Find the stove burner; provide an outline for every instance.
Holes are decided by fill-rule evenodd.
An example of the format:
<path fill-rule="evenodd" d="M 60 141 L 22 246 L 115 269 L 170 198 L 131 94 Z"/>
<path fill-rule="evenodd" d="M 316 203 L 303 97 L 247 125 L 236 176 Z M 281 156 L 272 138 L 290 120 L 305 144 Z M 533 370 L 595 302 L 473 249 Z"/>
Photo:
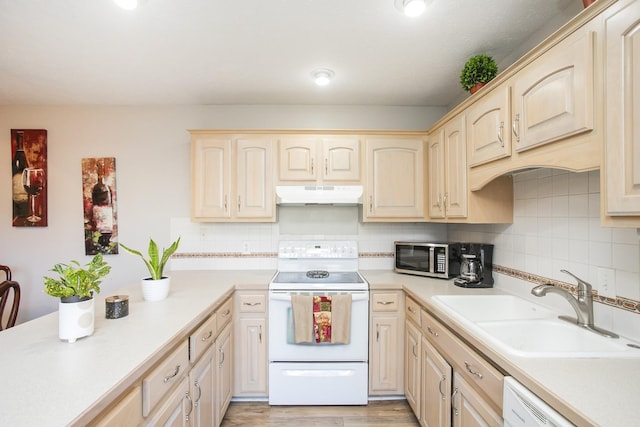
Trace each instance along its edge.
<path fill-rule="evenodd" d="M 306 276 L 309 278 L 316 279 L 321 279 L 326 278 L 330 275 L 328 271 L 320 270 L 312 270 L 306 272 Z"/>

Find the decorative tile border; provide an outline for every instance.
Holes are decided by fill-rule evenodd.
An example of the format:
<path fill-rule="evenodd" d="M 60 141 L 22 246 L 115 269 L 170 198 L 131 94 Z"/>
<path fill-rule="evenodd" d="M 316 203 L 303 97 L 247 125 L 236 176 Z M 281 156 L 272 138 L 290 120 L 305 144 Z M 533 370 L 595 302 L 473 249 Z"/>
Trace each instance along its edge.
<path fill-rule="evenodd" d="M 254 252 L 250 253 L 234 252 L 183 252 L 179 253 L 175 253 L 171 258 L 182 259 L 196 259 L 200 258 L 204 259 L 215 258 L 277 258 L 278 254 L 275 252 Z M 394 258 L 394 252 L 362 252 L 358 254 L 360 258 Z"/>
<path fill-rule="evenodd" d="M 494 264 L 493 269 L 494 272 L 504 274 L 522 280 L 530 282 L 536 285 L 549 284 L 559 287 L 568 291 L 575 295 L 577 294 L 577 286 L 572 284 L 517 270 Z M 593 301 L 611 306 L 615 308 L 622 309 L 633 313 L 640 314 L 640 301 L 636 301 L 628 298 L 622 297 L 610 298 L 598 295 L 594 289 Z"/>

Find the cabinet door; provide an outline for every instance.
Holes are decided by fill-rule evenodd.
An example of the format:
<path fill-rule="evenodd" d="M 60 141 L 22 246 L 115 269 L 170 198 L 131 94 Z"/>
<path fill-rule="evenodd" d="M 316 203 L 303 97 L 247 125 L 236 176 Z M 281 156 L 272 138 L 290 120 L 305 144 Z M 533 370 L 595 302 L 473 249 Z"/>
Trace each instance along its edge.
<path fill-rule="evenodd" d="M 451 396 L 452 368 L 434 347 L 423 336 L 422 341 L 422 352 L 421 369 L 422 377 L 421 400 L 421 413 L 420 420 L 422 425 L 426 427 L 449 427 L 451 424 Z"/>
<path fill-rule="evenodd" d="M 428 162 L 429 184 L 429 214 L 430 218 L 445 218 L 444 192 L 445 194 L 444 171 L 445 164 L 444 155 L 444 130 L 438 130 L 429 136 L 428 145 Z"/>
<path fill-rule="evenodd" d="M 142 425 L 142 396 L 141 387 L 138 386 L 129 392 L 111 409 L 103 413 L 88 425 L 92 427 L 133 426 Z"/>
<path fill-rule="evenodd" d="M 272 142 L 267 139 L 237 139 L 236 144 L 237 161 L 236 176 L 236 184 L 235 217 L 240 218 L 274 218 L 275 206 L 273 175 L 273 163 Z"/>
<path fill-rule="evenodd" d="M 215 375 L 216 371 L 215 358 L 215 351 L 214 347 L 210 347 L 197 364 L 191 370 L 189 376 L 191 391 L 193 409 L 189 418 L 193 427 L 206 427 L 213 426 L 216 419 L 215 410 Z"/>
<path fill-rule="evenodd" d="M 403 139 L 371 139 L 366 142 L 366 162 L 367 168 L 365 214 L 365 218 L 382 218 L 399 219 L 403 218 L 424 219 L 424 176 L 423 139 Z"/>
<path fill-rule="evenodd" d="M 279 179 L 282 181 L 316 181 L 318 172 L 318 166 L 316 163 L 317 148 L 320 143 L 316 138 L 283 138 L 279 140 L 278 150 L 279 154 Z"/>
<path fill-rule="evenodd" d="M 360 181 L 360 159 L 359 148 L 360 142 L 358 138 L 326 138 L 322 140 L 323 181 L 331 182 L 336 181 Z"/>
<path fill-rule="evenodd" d="M 177 388 L 164 400 L 160 406 L 147 421 L 145 425 L 150 426 L 177 427 L 185 427 L 189 426 L 189 417 L 193 409 L 191 397 L 189 393 L 189 381 L 185 377 Z"/>
<path fill-rule="evenodd" d="M 370 355 L 370 368 L 371 372 L 370 381 L 370 392 L 381 394 L 381 392 L 392 393 L 402 393 L 401 385 L 402 383 L 400 375 L 403 374 L 398 369 L 399 360 L 398 347 L 398 338 L 399 322 L 398 315 L 387 314 L 389 315 L 377 315 L 373 316 L 371 325 L 372 343 Z"/>
<path fill-rule="evenodd" d="M 453 427 L 503 427 L 502 417 L 476 392 L 471 387 L 462 377 L 454 373 L 453 412 Z"/>
<path fill-rule="evenodd" d="M 499 87 L 485 95 L 467 110 L 467 140 L 470 154 L 469 163 L 471 167 L 511 155 L 511 136 L 510 121 L 511 87 L 505 83 L 504 87 Z"/>
<path fill-rule="evenodd" d="M 444 199 L 445 213 L 447 217 L 467 217 L 467 181 L 466 140 L 465 115 L 460 115 L 447 123 L 444 128 L 445 174 L 445 195 Z"/>
<path fill-rule="evenodd" d="M 231 323 L 225 327 L 216 340 L 216 362 L 217 366 L 216 379 L 216 425 L 220 425 L 232 396 L 232 360 Z"/>
<path fill-rule="evenodd" d="M 512 125 L 516 149 L 519 152 L 593 129 L 594 55 L 594 33 L 590 31 L 576 33 L 576 37 L 571 37 L 562 42 L 537 59 L 514 77 L 514 113 Z"/>
<path fill-rule="evenodd" d="M 235 378 L 236 386 L 236 394 L 258 396 L 265 396 L 267 392 L 267 365 L 266 322 L 266 318 L 241 318 L 237 320 L 239 330 L 236 359 L 238 365 L 235 370 L 237 378 Z"/>
<path fill-rule="evenodd" d="M 603 177 L 606 191 L 606 214 L 611 215 L 640 215 L 640 20 L 640 2 L 635 0 L 606 18 L 605 50 L 606 110 L 606 124 Z"/>
<path fill-rule="evenodd" d="M 404 348 L 405 360 L 405 375 L 404 379 L 405 389 L 405 395 L 408 402 L 417 418 L 420 418 L 420 406 L 421 398 L 420 394 L 421 382 L 420 368 L 421 340 L 421 334 L 418 328 L 407 320 L 405 331 L 405 344 Z"/>
<path fill-rule="evenodd" d="M 191 153 L 192 164 L 191 169 L 191 190 L 192 216 L 195 220 L 211 218 L 230 218 L 231 214 L 230 206 L 231 164 L 231 140 L 227 138 L 206 138 L 198 135 L 192 140 Z"/>

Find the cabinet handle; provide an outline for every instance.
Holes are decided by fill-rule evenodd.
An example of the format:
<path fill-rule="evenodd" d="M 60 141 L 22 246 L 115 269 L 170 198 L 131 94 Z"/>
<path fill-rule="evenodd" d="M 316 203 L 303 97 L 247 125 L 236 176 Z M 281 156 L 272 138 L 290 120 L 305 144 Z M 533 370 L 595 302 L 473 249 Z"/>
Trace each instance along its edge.
<path fill-rule="evenodd" d="M 314 172 L 314 167 L 315 159 L 312 158 L 311 161 L 311 173 L 312 175 L 316 172 Z"/>
<path fill-rule="evenodd" d="M 164 377 L 164 383 L 166 383 L 178 375 L 179 371 L 180 371 L 181 365 L 178 364 L 175 368 L 173 374 L 169 375 Z"/>
<path fill-rule="evenodd" d="M 441 198 L 442 196 L 439 192 L 436 204 L 436 207 L 440 209 L 441 207 Z"/>
<path fill-rule="evenodd" d="M 369 196 L 369 208 L 370 212 L 372 212 L 372 208 L 373 204 L 372 196 Z"/>
<path fill-rule="evenodd" d="M 497 137 L 502 147 L 504 147 L 503 134 L 504 125 L 504 121 L 502 121 L 499 126 L 498 129 Z"/>
<path fill-rule="evenodd" d="M 204 342 L 210 338 L 212 337 L 212 330 L 210 330 L 207 335 L 201 338 L 201 341 Z"/>
<path fill-rule="evenodd" d="M 416 352 L 416 344 L 414 344 L 412 350 L 412 352 L 415 358 L 416 358 L 417 360 L 418 356 Z"/>
<path fill-rule="evenodd" d="M 446 379 L 446 377 L 447 376 L 443 375 L 439 383 L 438 388 L 441 395 L 441 399 L 444 400 L 446 399 L 446 396 L 442 390 L 442 386 Z"/>
<path fill-rule="evenodd" d="M 473 367 L 466 361 L 464 361 L 465 366 L 467 371 L 471 374 L 474 375 L 480 379 L 483 379 L 483 374 L 476 370 L 477 371 L 475 371 L 471 369 Z"/>
<path fill-rule="evenodd" d="M 259 342 L 262 343 L 262 325 L 259 325 Z"/>
<path fill-rule="evenodd" d="M 198 392 L 198 396 L 193 403 L 194 408 L 199 406 L 199 402 L 201 398 L 202 394 L 201 388 L 199 383 L 198 380 L 195 380 L 194 382 L 194 386 L 196 387 Z"/>
<path fill-rule="evenodd" d="M 241 209 L 241 196 L 238 196 L 237 209 L 239 213 Z"/>
<path fill-rule="evenodd" d="M 224 209 L 226 213 L 228 209 L 228 198 L 226 194 L 224 197 Z"/>
<path fill-rule="evenodd" d="M 325 158 L 325 175 L 328 175 L 328 160 L 329 159 Z"/>
<path fill-rule="evenodd" d="M 451 397 L 452 399 L 452 404 L 454 412 L 454 415 L 457 416 L 459 415 L 459 411 L 455 403 L 455 396 L 456 396 L 458 392 L 458 388 L 456 386 Z"/>
<path fill-rule="evenodd" d="M 193 402 L 190 396 L 188 390 L 185 394 L 185 399 L 187 399 L 188 400 L 190 404 L 190 408 L 188 413 L 185 416 L 185 421 L 189 421 L 191 413 L 192 413 L 194 406 Z"/>
<path fill-rule="evenodd" d="M 261 302 L 244 302 L 243 305 L 244 305 L 252 307 L 259 305 L 261 305 Z"/>
<path fill-rule="evenodd" d="M 413 307 L 409 306 L 407 307 L 408 311 L 409 311 L 414 314 L 417 314 L 416 310 Z"/>
<path fill-rule="evenodd" d="M 376 341 L 379 342 L 380 332 L 380 326 L 378 325 L 376 325 Z"/>
<path fill-rule="evenodd" d="M 222 317 L 227 317 L 230 313 L 230 309 L 227 309 L 223 314 L 222 312 Z"/>
<path fill-rule="evenodd" d="M 224 350 L 221 348 L 220 347 L 219 352 L 221 355 L 221 359 L 218 365 L 219 368 L 222 368 L 223 364 L 224 364 L 225 358 Z"/>
<path fill-rule="evenodd" d="M 393 301 L 377 301 L 377 304 L 384 305 L 386 306 L 387 305 L 393 304 Z"/>
<path fill-rule="evenodd" d="M 439 335 L 436 331 L 434 331 L 429 327 L 427 327 L 427 331 L 432 335 L 436 337 L 440 336 Z"/>
<path fill-rule="evenodd" d="M 520 140 L 519 131 L 520 114 L 518 112 L 515 116 L 514 120 L 512 124 L 512 129 L 513 133 L 516 138 L 516 142 L 519 142 Z"/>
<path fill-rule="evenodd" d="M 446 211 L 448 204 L 448 192 L 445 192 L 443 200 L 443 207 L 445 210 Z"/>

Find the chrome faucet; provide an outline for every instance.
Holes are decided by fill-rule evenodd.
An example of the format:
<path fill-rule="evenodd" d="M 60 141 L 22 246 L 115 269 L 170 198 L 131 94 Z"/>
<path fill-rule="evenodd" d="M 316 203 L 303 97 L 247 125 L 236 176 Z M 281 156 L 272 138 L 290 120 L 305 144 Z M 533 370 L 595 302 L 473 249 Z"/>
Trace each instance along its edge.
<path fill-rule="evenodd" d="M 594 325 L 593 301 L 592 285 L 568 271 L 563 269 L 562 272 L 571 276 L 578 282 L 577 289 L 577 297 L 575 297 L 568 291 L 562 288 L 547 284 L 536 286 L 530 291 L 534 296 L 539 297 L 545 296 L 548 293 L 555 293 L 564 297 L 570 304 L 576 313 L 576 318 L 562 315 L 558 317 L 563 320 L 575 323 L 579 326 L 602 335 L 613 338 L 618 338 L 618 334 L 599 328 Z"/>

